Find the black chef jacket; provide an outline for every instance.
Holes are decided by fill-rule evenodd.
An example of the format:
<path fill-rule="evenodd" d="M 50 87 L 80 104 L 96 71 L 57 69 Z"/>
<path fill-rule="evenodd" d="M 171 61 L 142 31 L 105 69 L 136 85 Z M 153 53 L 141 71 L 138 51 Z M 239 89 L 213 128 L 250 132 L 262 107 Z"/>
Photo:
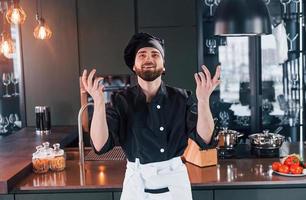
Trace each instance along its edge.
<path fill-rule="evenodd" d="M 197 105 L 189 91 L 182 89 L 167 86 L 162 82 L 157 94 L 153 98 L 150 103 L 147 103 L 145 95 L 139 85 L 134 86 L 116 94 L 113 100 L 113 106 L 106 108 L 107 123 L 109 131 L 109 136 L 107 141 L 100 151 L 95 150 L 97 154 L 102 154 L 112 149 L 115 145 L 115 141 L 119 141 L 129 161 L 134 162 L 135 158 L 139 158 L 141 164 L 163 161 L 182 155 L 188 143 L 188 138 L 192 138 L 202 149 L 207 146 L 198 134 L 196 130 L 197 118 Z"/>

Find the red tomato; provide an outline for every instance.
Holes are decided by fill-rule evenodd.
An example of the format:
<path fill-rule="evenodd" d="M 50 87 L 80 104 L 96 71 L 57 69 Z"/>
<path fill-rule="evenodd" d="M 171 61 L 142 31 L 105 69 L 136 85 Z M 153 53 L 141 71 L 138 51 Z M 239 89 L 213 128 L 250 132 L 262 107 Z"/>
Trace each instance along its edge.
<path fill-rule="evenodd" d="M 289 166 L 288 166 L 284 164 L 280 166 L 278 171 L 281 173 L 283 173 L 288 174 L 289 172 Z"/>
<path fill-rule="evenodd" d="M 292 165 L 300 166 L 300 161 L 298 157 L 294 156 L 292 158 L 292 163 L 293 161 Z"/>
<path fill-rule="evenodd" d="M 299 166 L 300 164 L 300 163 L 299 159 L 295 156 L 289 156 L 284 162 L 284 164 L 290 167 L 292 165 L 294 165 Z"/>
<path fill-rule="evenodd" d="M 303 170 L 303 168 L 301 166 L 293 165 L 290 167 L 290 172 L 293 174 L 302 174 Z"/>
<path fill-rule="evenodd" d="M 272 164 L 272 168 L 274 171 L 278 171 L 280 166 L 283 165 L 279 162 L 273 162 Z"/>

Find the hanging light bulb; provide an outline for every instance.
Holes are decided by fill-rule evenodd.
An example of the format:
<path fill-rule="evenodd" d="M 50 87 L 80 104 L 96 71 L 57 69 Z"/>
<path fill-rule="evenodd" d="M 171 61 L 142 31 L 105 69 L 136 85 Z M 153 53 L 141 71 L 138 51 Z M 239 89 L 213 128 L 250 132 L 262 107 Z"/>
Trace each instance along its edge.
<path fill-rule="evenodd" d="M 52 31 L 51 30 L 47 25 L 45 22 L 45 20 L 37 15 L 36 16 L 36 20 L 38 21 L 38 25 L 35 28 L 33 33 L 35 38 L 38 39 L 44 40 L 46 39 L 50 39 L 52 35 Z"/>
<path fill-rule="evenodd" d="M 13 57 L 15 50 L 14 43 L 10 36 L 7 32 L 3 32 L 1 35 L 0 52 L 6 57 L 10 59 Z"/>
<path fill-rule="evenodd" d="M 46 39 L 50 39 L 52 35 L 52 31 L 51 30 L 47 25 L 45 22 L 44 18 L 42 16 L 42 7 L 41 0 L 36 0 L 36 20 L 38 23 L 38 24 L 35 28 L 33 33 L 35 38 L 38 39 L 44 40 Z M 40 13 L 39 15 L 38 8 L 40 4 Z"/>
<path fill-rule="evenodd" d="M 9 23 L 12 24 L 23 24 L 26 18 L 26 14 L 24 10 L 22 8 L 18 3 L 14 2 L 8 10 L 6 14 L 6 18 Z"/>

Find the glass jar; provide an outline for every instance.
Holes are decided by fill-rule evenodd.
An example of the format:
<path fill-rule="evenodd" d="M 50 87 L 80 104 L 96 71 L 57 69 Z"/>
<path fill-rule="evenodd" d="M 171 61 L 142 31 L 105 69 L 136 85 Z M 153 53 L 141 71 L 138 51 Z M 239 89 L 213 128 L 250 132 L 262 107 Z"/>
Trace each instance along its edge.
<path fill-rule="evenodd" d="M 36 147 L 36 152 L 32 154 L 32 167 L 34 172 L 37 173 L 44 173 L 48 172 L 49 168 L 49 160 L 44 153 L 43 148 L 45 148 L 40 145 Z"/>
<path fill-rule="evenodd" d="M 43 155 L 44 153 L 46 157 L 52 157 L 53 151 L 54 150 L 50 147 L 50 143 L 49 142 L 45 142 L 41 144 L 43 145 L 43 148 L 42 149 Z"/>
<path fill-rule="evenodd" d="M 60 145 L 59 143 L 55 143 L 53 146 L 53 156 L 50 161 L 50 169 L 53 171 L 61 171 L 65 169 L 66 163 L 66 158 L 65 153 L 63 149 L 60 149 Z"/>

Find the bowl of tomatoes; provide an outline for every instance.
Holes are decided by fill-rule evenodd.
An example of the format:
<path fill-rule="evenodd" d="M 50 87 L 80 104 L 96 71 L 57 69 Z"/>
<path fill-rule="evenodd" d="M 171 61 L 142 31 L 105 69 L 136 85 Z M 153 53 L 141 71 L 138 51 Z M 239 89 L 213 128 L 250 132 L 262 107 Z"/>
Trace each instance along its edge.
<path fill-rule="evenodd" d="M 303 163 L 303 162 L 297 154 L 291 154 L 281 159 L 280 162 L 273 162 L 272 164 L 272 168 L 273 172 L 280 175 L 289 176 L 306 176 L 306 163 Z"/>

